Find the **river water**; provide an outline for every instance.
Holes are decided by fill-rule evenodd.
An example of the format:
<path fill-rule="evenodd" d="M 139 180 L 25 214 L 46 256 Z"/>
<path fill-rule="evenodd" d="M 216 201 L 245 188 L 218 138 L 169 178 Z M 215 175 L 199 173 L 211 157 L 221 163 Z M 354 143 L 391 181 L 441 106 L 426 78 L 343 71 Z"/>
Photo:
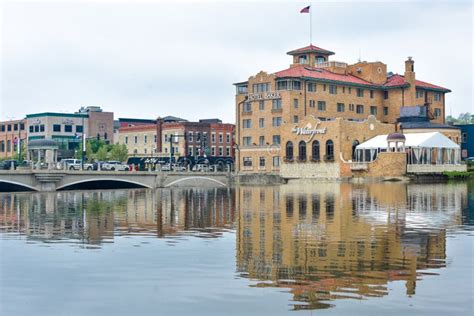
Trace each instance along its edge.
<path fill-rule="evenodd" d="M 0 193 L 0 315 L 326 315 L 473 315 L 474 183 L 425 184 L 383 183 L 364 184 L 295 182 L 288 185 L 224 189 L 186 188 L 150 190 L 68 191 L 49 193 Z"/>

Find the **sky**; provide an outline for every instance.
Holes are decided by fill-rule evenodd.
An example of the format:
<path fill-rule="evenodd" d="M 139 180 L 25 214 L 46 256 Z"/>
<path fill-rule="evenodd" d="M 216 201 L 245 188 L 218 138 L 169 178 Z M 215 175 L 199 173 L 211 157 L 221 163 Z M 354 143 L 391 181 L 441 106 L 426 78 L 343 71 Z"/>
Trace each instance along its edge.
<path fill-rule="evenodd" d="M 183 0 L 163 1 L 61 0 L 37 1 L 0 0 L 0 120 L 21 118 L 28 114 L 48 111 L 72 113 L 82 106 L 99 105 L 106 111 L 115 111 L 115 117 L 153 118 L 173 115 L 192 120 L 203 118 L 220 118 L 225 122 L 235 122 L 235 82 L 244 81 L 260 71 L 275 72 L 287 68 L 292 60 L 285 52 L 309 44 L 309 15 L 298 12 L 310 2 L 303 0 L 255 0 L 199 1 Z M 335 52 L 332 60 L 354 63 L 359 59 L 386 62 L 389 71 L 403 74 L 406 56 L 413 56 L 417 79 L 443 86 L 453 90 L 446 97 L 446 113 L 455 116 L 462 112 L 474 112 L 473 81 L 473 1 L 426 0 L 410 1 L 347 1 L 312 1 L 313 15 L 313 44 Z"/>

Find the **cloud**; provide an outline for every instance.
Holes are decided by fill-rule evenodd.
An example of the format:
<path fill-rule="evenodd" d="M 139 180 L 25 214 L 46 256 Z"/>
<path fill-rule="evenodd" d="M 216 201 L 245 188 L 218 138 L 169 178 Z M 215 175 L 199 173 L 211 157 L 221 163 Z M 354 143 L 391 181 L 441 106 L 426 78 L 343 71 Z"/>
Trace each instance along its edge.
<path fill-rule="evenodd" d="M 180 1 L 160 2 L 156 1 L 122 2 L 101 0 L 80 2 L 7 2 L 2 8 L 1 118 L 21 117 L 28 113 L 43 111 L 75 111 L 82 105 L 101 105 L 105 110 L 114 111 L 117 117 L 137 117 L 150 118 L 167 115 L 174 115 L 194 120 L 207 117 L 219 117 L 228 122 L 234 122 L 234 89 L 232 83 L 244 80 L 261 70 L 272 72 L 288 67 L 290 60 L 287 51 L 308 44 L 308 16 L 297 13 L 304 2 L 298 1 L 228 1 Z M 388 2 L 375 1 L 369 2 L 313 2 L 313 42 L 337 53 L 333 59 L 350 62 L 356 61 L 360 50 L 363 60 L 380 60 L 388 64 L 389 71 L 403 72 L 403 62 L 408 54 L 415 57 L 417 78 L 450 88 L 454 91 L 447 96 L 447 112 L 459 113 L 472 110 L 472 4 L 468 2 Z"/>

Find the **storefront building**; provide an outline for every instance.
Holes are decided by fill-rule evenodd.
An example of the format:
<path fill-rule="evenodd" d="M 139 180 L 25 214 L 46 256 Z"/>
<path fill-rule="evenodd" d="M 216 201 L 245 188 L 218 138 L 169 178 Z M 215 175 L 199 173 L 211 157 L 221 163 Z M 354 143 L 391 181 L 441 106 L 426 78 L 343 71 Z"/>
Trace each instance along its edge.
<path fill-rule="evenodd" d="M 351 173 L 346 170 L 348 163 L 352 162 L 355 146 L 375 136 L 395 132 L 400 128 L 398 120 L 402 109 L 416 106 L 425 108 L 429 123 L 443 125 L 445 110 L 445 94 L 451 90 L 416 79 L 413 59 L 409 57 L 405 62 L 405 75 L 388 73 L 386 64 L 379 62 L 361 62 L 351 65 L 346 63 L 329 60 L 333 52 L 312 45 L 287 53 L 293 57 L 293 62 L 288 69 L 270 74 L 262 71 L 244 82 L 236 83 L 236 113 L 237 171 L 244 173 L 276 173 L 286 177 L 321 177 L 338 178 Z M 397 156 L 395 165 L 403 162 Z"/>
<path fill-rule="evenodd" d="M 22 146 L 26 145 L 27 137 L 26 124 L 26 120 L 16 120 L 6 121 L 0 122 L 0 159 L 13 159 L 19 151 L 19 150 L 23 150 Z"/>
<path fill-rule="evenodd" d="M 99 107 L 81 108 L 77 113 L 59 113 L 49 112 L 30 114 L 26 115 L 26 123 L 28 127 L 28 141 L 38 139 L 43 139 L 52 140 L 56 142 L 59 148 L 57 158 L 60 159 L 73 157 L 76 150 L 81 150 L 80 144 L 83 142 L 83 137 L 88 138 L 100 139 L 108 142 L 112 140 L 113 134 L 113 112 L 103 112 Z"/>

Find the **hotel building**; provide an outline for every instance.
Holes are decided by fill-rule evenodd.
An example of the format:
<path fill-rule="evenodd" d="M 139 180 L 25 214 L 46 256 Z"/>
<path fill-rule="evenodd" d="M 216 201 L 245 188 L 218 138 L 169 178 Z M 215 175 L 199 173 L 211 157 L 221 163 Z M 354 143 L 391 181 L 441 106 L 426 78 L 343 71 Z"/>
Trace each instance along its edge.
<path fill-rule="evenodd" d="M 236 141 L 237 145 L 236 162 L 236 171 L 244 173 L 277 173 L 283 176 L 296 177 L 342 177 L 345 173 L 341 161 L 353 161 L 355 148 L 359 144 L 375 136 L 395 132 L 404 124 L 406 128 L 405 133 L 438 130 L 443 133 L 445 112 L 445 95 L 451 90 L 416 79 L 414 61 L 410 56 L 405 62 L 405 71 L 403 75 L 387 72 L 387 65 L 381 62 L 359 62 L 352 64 L 330 60 L 334 52 L 311 45 L 288 52 L 292 59 L 292 63 L 288 69 L 272 73 L 260 72 L 243 82 L 236 83 Z M 425 108 L 426 124 L 399 123 L 401 109 L 410 107 Z M 458 130 L 454 129 L 455 136 L 450 139 L 459 141 Z"/>

